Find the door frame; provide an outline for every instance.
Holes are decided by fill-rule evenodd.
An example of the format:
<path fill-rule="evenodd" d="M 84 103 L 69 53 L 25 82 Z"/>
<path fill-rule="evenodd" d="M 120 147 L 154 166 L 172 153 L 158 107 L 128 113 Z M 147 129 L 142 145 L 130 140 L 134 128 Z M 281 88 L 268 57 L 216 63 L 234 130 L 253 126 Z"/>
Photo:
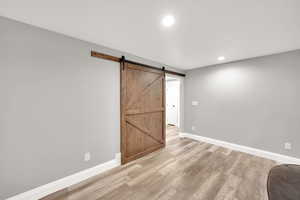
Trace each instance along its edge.
<path fill-rule="evenodd" d="M 168 107 L 168 95 L 171 94 L 167 91 L 170 89 L 168 86 L 173 83 L 176 82 L 177 85 L 178 83 L 178 87 L 176 87 L 176 92 L 178 96 L 177 95 L 176 102 L 177 100 L 176 107 L 176 123 L 172 123 L 170 124 L 177 126 L 175 127 L 179 127 L 180 125 L 180 111 L 181 107 L 180 102 L 180 80 L 174 77 L 174 79 L 172 80 L 168 80 L 168 78 L 172 78 L 168 75 L 166 75 L 166 80 L 165 78 L 166 86 L 166 124 L 168 125 L 170 121 L 167 120 L 170 119 L 168 115 L 170 107 Z"/>
<path fill-rule="evenodd" d="M 178 127 L 180 131 L 183 131 L 184 125 L 184 77 L 183 77 L 176 75 L 168 73 L 167 72 L 165 76 L 175 78 L 179 81 L 179 106 L 178 113 L 179 111 L 178 122 Z"/>

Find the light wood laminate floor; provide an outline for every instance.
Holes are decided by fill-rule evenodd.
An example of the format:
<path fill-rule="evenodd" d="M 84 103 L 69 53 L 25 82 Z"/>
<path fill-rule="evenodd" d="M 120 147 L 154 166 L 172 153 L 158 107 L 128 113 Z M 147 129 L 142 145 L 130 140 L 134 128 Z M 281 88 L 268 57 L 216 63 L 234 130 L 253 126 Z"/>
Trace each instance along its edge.
<path fill-rule="evenodd" d="M 169 127 L 167 131 L 167 143 L 166 148 L 153 153 L 145 157 L 130 163 L 124 166 L 121 166 L 104 173 L 44 198 L 43 200 L 149 200 L 218 200 L 267 200 L 266 182 L 269 170 L 277 163 L 273 161 L 261 158 L 209 144 L 200 142 L 185 138 L 179 138 L 178 132 L 175 127 Z"/>

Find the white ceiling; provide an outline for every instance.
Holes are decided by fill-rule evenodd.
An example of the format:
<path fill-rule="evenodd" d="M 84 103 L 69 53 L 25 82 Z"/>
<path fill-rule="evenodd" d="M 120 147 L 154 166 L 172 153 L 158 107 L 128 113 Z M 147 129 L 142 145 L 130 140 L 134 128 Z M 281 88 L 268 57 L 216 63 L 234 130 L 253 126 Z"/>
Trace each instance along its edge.
<path fill-rule="evenodd" d="M 219 63 L 217 57 L 226 56 L 225 62 L 281 52 L 300 48 L 300 0 L 146 0 L 35 0 L 0 0 L 0 15 L 78 38 L 127 52 L 181 69 L 189 69 Z M 162 27 L 160 23 L 161 18 L 167 14 L 174 14 L 177 23 L 171 28 Z"/>

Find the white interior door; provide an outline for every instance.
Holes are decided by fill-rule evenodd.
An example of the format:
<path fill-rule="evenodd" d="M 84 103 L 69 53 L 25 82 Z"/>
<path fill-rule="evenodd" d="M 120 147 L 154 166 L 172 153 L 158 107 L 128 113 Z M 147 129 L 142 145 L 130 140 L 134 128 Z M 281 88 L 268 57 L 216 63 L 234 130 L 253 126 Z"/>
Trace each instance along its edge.
<path fill-rule="evenodd" d="M 180 87 L 179 89 L 180 82 L 175 80 L 171 80 L 166 82 L 166 114 L 167 114 L 166 118 L 167 124 L 178 126 L 179 116 L 179 95 Z"/>

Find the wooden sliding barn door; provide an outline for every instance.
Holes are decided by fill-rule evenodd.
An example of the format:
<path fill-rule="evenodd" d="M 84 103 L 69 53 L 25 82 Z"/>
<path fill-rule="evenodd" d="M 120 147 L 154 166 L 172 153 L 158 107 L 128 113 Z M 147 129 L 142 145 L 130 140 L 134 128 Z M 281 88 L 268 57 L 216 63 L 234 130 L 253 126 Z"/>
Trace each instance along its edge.
<path fill-rule="evenodd" d="M 127 62 L 121 62 L 121 144 L 122 164 L 126 163 L 141 157 L 165 146 L 165 73 L 161 70 L 147 67 Z"/>

